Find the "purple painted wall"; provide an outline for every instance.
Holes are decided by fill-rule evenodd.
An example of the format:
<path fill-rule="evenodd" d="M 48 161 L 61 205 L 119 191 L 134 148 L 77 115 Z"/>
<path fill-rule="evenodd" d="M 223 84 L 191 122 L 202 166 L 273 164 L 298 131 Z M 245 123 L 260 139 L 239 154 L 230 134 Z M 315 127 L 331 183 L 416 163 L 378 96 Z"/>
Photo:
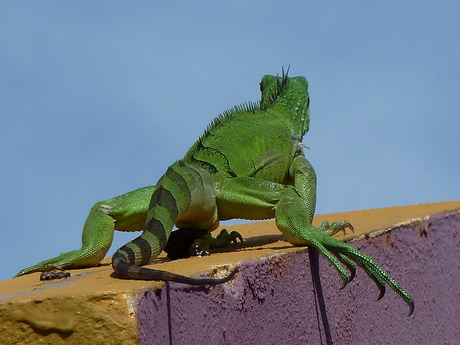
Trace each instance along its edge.
<path fill-rule="evenodd" d="M 210 288 L 192 288 L 179 284 L 171 284 L 171 297 L 173 344 L 246 344 L 376 344 L 459 344 L 460 339 L 460 215 L 457 211 L 433 216 L 428 220 L 395 227 L 392 231 L 378 237 L 352 243 L 371 256 L 387 270 L 415 299 L 415 311 L 411 317 L 407 317 L 408 307 L 390 287 L 382 300 L 376 301 L 378 289 L 362 270 L 358 268 L 357 277 L 342 290 L 337 289 L 341 286 L 341 281 L 336 271 L 321 256 L 319 260 L 320 281 L 324 304 L 320 301 L 313 285 L 308 252 L 288 254 L 270 259 L 246 261 L 241 264 L 241 271 L 232 283 Z M 140 344 L 169 344 L 166 301 L 166 289 L 156 291 L 146 291 L 139 301 L 137 311 L 140 339 Z"/>

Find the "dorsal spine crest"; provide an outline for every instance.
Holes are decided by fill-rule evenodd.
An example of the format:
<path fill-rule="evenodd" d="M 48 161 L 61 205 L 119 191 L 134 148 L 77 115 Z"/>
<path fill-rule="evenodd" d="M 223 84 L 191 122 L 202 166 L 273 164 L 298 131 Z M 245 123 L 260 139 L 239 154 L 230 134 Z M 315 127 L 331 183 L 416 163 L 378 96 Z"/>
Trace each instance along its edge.
<path fill-rule="evenodd" d="M 230 109 L 224 111 L 211 121 L 200 138 L 200 139 L 210 134 L 212 130 L 230 121 L 240 114 L 253 112 L 260 111 L 265 111 L 273 105 L 285 89 L 289 81 L 288 74 L 290 66 L 289 65 L 286 71 L 285 71 L 283 66 L 281 77 L 278 74 L 276 89 L 270 97 L 268 101 L 248 102 L 237 105 Z"/>

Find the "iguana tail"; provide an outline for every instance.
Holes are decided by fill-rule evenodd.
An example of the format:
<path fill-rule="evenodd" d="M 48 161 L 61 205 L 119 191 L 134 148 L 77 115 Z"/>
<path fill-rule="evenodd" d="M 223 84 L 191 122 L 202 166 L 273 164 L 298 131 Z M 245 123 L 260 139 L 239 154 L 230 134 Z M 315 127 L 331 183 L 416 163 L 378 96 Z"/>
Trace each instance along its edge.
<path fill-rule="evenodd" d="M 142 235 L 118 249 L 112 257 L 112 265 L 117 277 L 128 279 L 172 281 L 192 285 L 215 285 L 224 283 L 232 278 L 237 272 L 237 268 L 228 276 L 222 279 L 202 278 L 192 278 L 164 271 L 138 267 L 149 263 L 155 259 L 165 247 L 174 225 L 205 229 L 212 228 L 217 221 L 217 208 L 215 198 L 215 187 L 211 176 L 208 172 L 187 167 L 180 161 L 172 165 L 162 177 L 156 186 L 151 200 L 144 231 Z"/>

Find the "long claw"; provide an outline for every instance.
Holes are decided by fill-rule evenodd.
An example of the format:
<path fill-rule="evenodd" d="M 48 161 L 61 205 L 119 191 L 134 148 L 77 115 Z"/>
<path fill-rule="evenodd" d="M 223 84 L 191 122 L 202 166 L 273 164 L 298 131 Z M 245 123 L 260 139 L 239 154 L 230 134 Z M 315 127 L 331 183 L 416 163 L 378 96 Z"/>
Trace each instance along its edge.
<path fill-rule="evenodd" d="M 353 261 L 352 261 L 347 257 L 346 256 L 339 253 L 340 254 L 336 254 L 337 258 L 346 266 L 350 273 L 349 277 L 348 278 L 348 282 L 351 282 L 354 278 L 356 275 L 356 266 Z"/>
<path fill-rule="evenodd" d="M 243 239 L 242 235 L 238 232 L 236 231 L 232 231 L 229 235 L 229 237 L 233 237 L 232 242 L 236 245 L 238 243 L 237 239 L 239 239 L 241 243 L 243 243 Z"/>
<path fill-rule="evenodd" d="M 354 268 L 350 268 L 350 275 L 348 281 L 349 282 L 350 282 L 355 278 L 356 274 L 356 267 L 352 267 Z"/>
<path fill-rule="evenodd" d="M 344 289 L 350 281 L 349 277 L 348 279 L 343 279 L 343 283 L 341 287 L 338 289 L 340 290 Z"/>
<path fill-rule="evenodd" d="M 386 290 L 385 285 L 381 285 L 377 284 L 379 288 L 380 292 L 378 298 L 377 296 L 377 301 L 379 301 L 385 294 Z"/>
<path fill-rule="evenodd" d="M 345 236 L 346 233 L 346 229 L 349 228 L 352 232 L 353 234 L 354 232 L 354 228 L 351 223 L 344 221 L 339 223 L 341 226 L 342 230 Z"/>
<path fill-rule="evenodd" d="M 348 227 L 354 234 L 355 231 L 353 226 L 351 225 L 353 224 L 348 223 Z"/>
<path fill-rule="evenodd" d="M 414 302 L 412 301 L 408 301 L 410 302 L 407 302 L 409 306 L 409 310 L 408 317 L 411 316 L 414 310 Z"/>

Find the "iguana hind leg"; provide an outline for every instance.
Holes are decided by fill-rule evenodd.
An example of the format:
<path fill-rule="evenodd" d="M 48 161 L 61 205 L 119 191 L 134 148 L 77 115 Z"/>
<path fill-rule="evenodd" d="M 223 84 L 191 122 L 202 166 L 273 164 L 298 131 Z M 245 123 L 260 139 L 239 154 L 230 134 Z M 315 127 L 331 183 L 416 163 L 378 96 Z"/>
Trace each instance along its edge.
<path fill-rule="evenodd" d="M 114 230 L 129 231 L 137 231 L 142 229 L 144 225 L 150 199 L 153 192 L 153 186 L 148 186 L 124 194 L 105 201 L 96 203 L 91 209 L 83 228 L 82 239 L 82 246 L 80 249 L 62 253 L 58 256 L 41 262 L 33 266 L 21 270 L 16 276 L 18 276 L 39 271 L 47 271 L 56 268 L 64 269 L 92 267 L 97 265 L 104 258 L 112 243 L 114 234 Z"/>
<path fill-rule="evenodd" d="M 145 227 L 142 235 L 118 249 L 112 257 L 112 266 L 117 276 L 124 279 L 157 280 L 170 281 L 194 285 L 214 285 L 221 284 L 233 278 L 238 270 L 237 268 L 225 278 L 193 278 L 151 268 L 139 267 L 154 261 L 165 247 L 169 239 L 174 225 L 180 228 L 190 228 L 214 230 L 218 224 L 215 184 L 210 173 L 202 169 L 197 169 L 185 166 L 182 161 L 178 161 L 169 167 L 156 186 L 151 199 Z"/>

